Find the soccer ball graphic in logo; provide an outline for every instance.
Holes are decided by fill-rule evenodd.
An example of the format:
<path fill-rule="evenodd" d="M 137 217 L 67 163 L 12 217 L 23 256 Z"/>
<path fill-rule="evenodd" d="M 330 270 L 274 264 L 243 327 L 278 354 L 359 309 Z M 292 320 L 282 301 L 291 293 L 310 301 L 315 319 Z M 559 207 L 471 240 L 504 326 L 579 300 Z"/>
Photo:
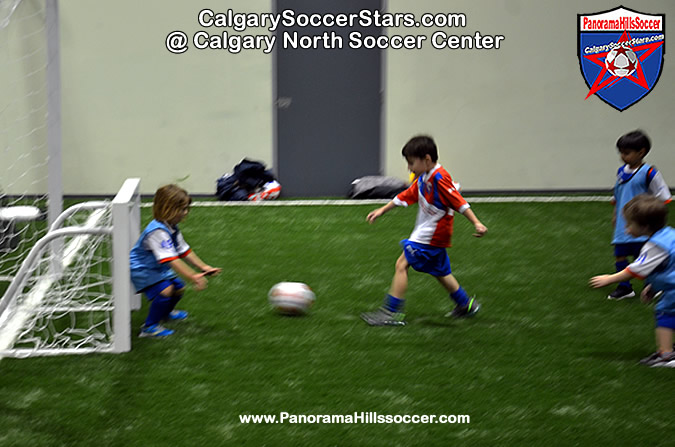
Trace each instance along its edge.
<path fill-rule="evenodd" d="M 283 315 L 303 315 L 307 313 L 314 302 L 316 298 L 314 293 L 310 287 L 303 283 L 295 282 L 281 282 L 272 287 L 268 294 L 270 305 L 279 313 Z"/>
<path fill-rule="evenodd" d="M 605 66 L 612 76 L 623 77 L 629 76 L 634 73 L 637 67 L 637 56 L 633 50 L 627 47 L 621 46 L 610 51 L 605 58 Z"/>

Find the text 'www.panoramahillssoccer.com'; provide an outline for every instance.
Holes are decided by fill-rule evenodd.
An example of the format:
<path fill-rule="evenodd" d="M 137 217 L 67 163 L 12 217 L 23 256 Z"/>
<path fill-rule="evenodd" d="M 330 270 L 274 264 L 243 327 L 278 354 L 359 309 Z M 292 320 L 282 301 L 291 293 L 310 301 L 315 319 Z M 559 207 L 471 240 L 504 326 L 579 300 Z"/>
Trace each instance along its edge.
<path fill-rule="evenodd" d="M 348 414 L 293 414 L 286 412 L 282 412 L 278 414 L 253 415 L 247 414 L 239 414 L 239 420 L 241 424 L 410 424 L 414 425 L 419 424 L 471 424 L 471 419 L 470 415 L 443 414 L 439 415 L 397 414 L 380 414 L 376 412 L 365 412 L 361 411 Z"/>
<path fill-rule="evenodd" d="M 245 51 L 261 51 L 268 55 L 278 46 L 288 49 L 373 49 L 418 50 L 428 46 L 438 50 L 499 50 L 506 36 L 485 34 L 479 31 L 463 34 L 453 33 L 446 29 L 467 28 L 467 16 L 461 13 L 427 13 L 419 17 L 411 13 L 391 13 L 365 9 L 355 13 L 332 13 L 308 14 L 287 10 L 276 13 L 248 13 L 236 12 L 230 9 L 224 12 L 216 12 L 210 9 L 201 9 L 197 15 L 197 23 L 201 29 L 190 33 L 178 30 L 170 32 L 165 39 L 166 50 L 175 54 L 183 54 L 191 48 L 198 50 L 222 50 L 235 54 Z"/>

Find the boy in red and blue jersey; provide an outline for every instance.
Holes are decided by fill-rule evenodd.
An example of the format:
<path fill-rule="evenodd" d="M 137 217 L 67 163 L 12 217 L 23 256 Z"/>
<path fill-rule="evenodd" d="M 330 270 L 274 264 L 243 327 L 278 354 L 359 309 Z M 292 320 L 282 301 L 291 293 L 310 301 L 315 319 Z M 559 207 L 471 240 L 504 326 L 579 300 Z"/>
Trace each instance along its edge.
<path fill-rule="evenodd" d="M 383 306 L 372 312 L 363 313 L 361 317 L 370 325 L 376 326 L 393 325 L 404 325 L 404 308 L 409 268 L 432 275 L 448 291 L 457 306 L 447 315 L 457 317 L 474 316 L 481 306 L 466 293 L 452 274 L 450 263 L 446 248 L 451 246 L 454 214 L 458 212 L 464 215 L 475 227 L 474 237 L 482 237 L 488 229 L 480 222 L 458 190 L 450 175 L 438 162 L 438 152 L 434 140 L 428 136 L 416 136 L 406 143 L 401 154 L 406 158 L 409 170 L 417 177 L 410 187 L 398 195 L 386 205 L 368 214 L 367 221 L 372 224 L 379 217 L 397 206 L 407 206 L 415 203 L 419 204 L 415 228 L 409 238 L 401 241 L 403 252 L 396 262 L 395 273 L 389 293 L 385 298 Z"/>

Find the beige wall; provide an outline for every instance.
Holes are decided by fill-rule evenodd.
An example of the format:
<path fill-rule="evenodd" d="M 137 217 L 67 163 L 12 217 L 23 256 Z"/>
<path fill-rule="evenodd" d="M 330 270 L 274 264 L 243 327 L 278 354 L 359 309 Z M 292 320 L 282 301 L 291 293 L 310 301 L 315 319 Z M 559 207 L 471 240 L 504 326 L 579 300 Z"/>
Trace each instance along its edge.
<path fill-rule="evenodd" d="M 256 51 L 231 54 L 226 51 L 199 51 L 192 49 L 181 55 L 171 54 L 165 47 L 165 37 L 176 29 L 192 34 L 200 29 L 196 16 L 202 8 L 224 11 L 224 5 L 237 11 L 262 12 L 271 8 L 268 0 L 241 0 L 188 2 L 180 0 L 120 0 L 113 2 L 82 0 L 61 1 L 61 20 L 64 190 L 66 194 L 85 193 L 99 194 L 116 191 L 126 177 L 141 176 L 143 191 L 150 194 L 161 184 L 178 181 L 192 193 L 211 193 L 215 192 L 215 180 L 246 155 L 272 164 L 272 57 Z"/>
<path fill-rule="evenodd" d="M 623 133 L 638 127 L 647 130 L 655 145 L 647 160 L 659 167 L 672 187 L 675 183 L 675 128 L 673 124 L 675 72 L 673 58 L 666 54 L 663 72 L 656 89 L 638 104 L 620 113 L 595 97 L 584 100 L 588 90 L 580 72 L 577 56 L 577 14 L 595 12 L 619 6 L 615 1 L 461 0 L 388 0 L 389 12 L 411 12 L 419 16 L 425 12 L 465 13 L 467 28 L 448 29 L 449 33 L 505 35 L 501 50 L 436 50 L 427 43 L 422 50 L 392 50 L 386 52 L 385 136 L 385 174 L 405 178 L 407 173 L 399 150 L 409 137 L 418 133 L 432 133 L 440 147 L 442 161 L 467 190 L 554 189 L 606 188 L 613 184 L 614 171 L 620 163 L 613 143 Z M 160 184 L 178 181 L 192 193 L 214 193 L 216 178 L 246 156 L 273 164 L 273 57 L 257 50 L 231 54 L 224 50 L 199 51 L 192 49 L 181 55 L 170 54 L 165 47 L 165 35 L 176 29 L 191 34 L 200 29 L 196 16 L 203 7 L 223 12 L 230 8 L 238 12 L 270 12 L 271 0 L 240 0 L 187 2 L 180 0 L 61 0 L 60 5 L 64 193 L 69 194 L 111 194 L 127 176 L 142 176 L 144 193 L 151 193 Z M 671 22 L 675 16 L 675 3 L 671 0 L 624 1 L 627 7 L 650 13 L 664 13 Z M 437 29 L 388 29 L 388 33 L 430 34 Z M 27 139 L 25 145 L 44 140 L 44 132 Z M 675 48 L 672 31 L 667 34 L 666 49 Z M 21 82 L 22 96 L 36 89 Z M 0 45 L 11 56 L 20 49 Z M 6 80 L 9 71 L 0 71 L 0 82 Z"/>
<path fill-rule="evenodd" d="M 661 170 L 671 187 L 675 186 L 675 88 L 675 65 L 667 53 L 661 77 L 653 92 L 629 109 L 619 112 L 594 96 L 584 101 L 589 90 L 582 77 L 577 56 L 577 14 L 594 13 L 621 5 L 647 13 L 665 13 L 667 21 L 675 20 L 675 2 L 667 0 L 617 2 L 613 1 L 461 0 L 450 2 L 439 0 L 410 1 L 389 0 L 390 12 L 453 12 L 466 14 L 467 27 L 449 29 L 449 34 L 500 34 L 506 37 L 500 50 L 435 50 L 430 45 L 418 51 L 393 50 L 387 53 L 386 170 L 390 175 L 405 176 L 406 167 L 399 150 L 411 135 L 422 132 L 433 134 L 439 147 L 441 161 L 466 190 L 610 188 L 620 161 L 614 144 L 619 136 L 638 127 L 645 129 L 652 138 L 653 150 L 647 159 Z M 666 32 L 666 49 L 675 48 L 675 35 Z"/>

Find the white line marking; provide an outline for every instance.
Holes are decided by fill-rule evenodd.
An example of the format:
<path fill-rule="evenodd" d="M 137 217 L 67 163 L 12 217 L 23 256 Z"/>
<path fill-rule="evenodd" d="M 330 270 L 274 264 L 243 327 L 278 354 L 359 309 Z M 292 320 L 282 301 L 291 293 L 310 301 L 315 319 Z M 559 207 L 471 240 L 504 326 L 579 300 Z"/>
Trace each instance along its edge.
<path fill-rule="evenodd" d="M 385 199 L 367 199 L 361 200 L 339 199 L 331 200 L 285 200 L 257 201 L 253 202 L 245 201 L 199 201 L 193 202 L 191 206 L 198 207 L 234 207 L 249 206 L 253 207 L 260 206 L 349 206 L 372 205 L 380 205 L 388 203 L 391 200 Z M 574 202 L 611 202 L 612 196 L 502 196 L 494 197 L 472 197 L 464 198 L 470 203 L 551 203 Z M 152 207 L 152 202 L 145 202 L 141 206 L 145 208 Z"/>

